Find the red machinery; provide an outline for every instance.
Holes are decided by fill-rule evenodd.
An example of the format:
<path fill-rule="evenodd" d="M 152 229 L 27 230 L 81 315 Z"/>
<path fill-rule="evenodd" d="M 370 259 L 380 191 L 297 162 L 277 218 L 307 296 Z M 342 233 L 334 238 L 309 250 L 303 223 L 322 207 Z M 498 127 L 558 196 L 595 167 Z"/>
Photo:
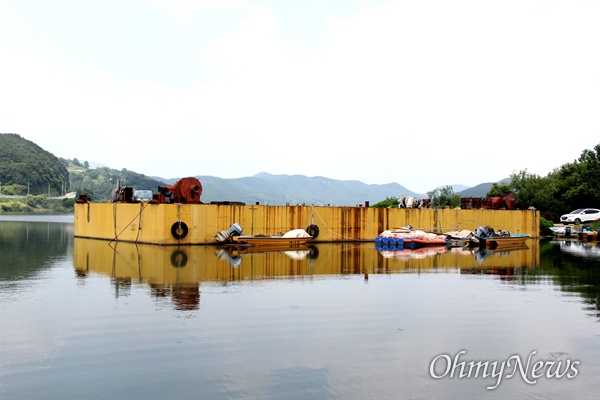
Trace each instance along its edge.
<path fill-rule="evenodd" d="M 159 194 L 155 194 L 153 197 L 153 202 L 162 203 L 192 203 L 201 204 L 200 198 L 202 191 L 202 186 L 199 180 L 194 177 L 187 177 L 179 180 L 171 186 L 159 186 L 158 188 Z"/>
<path fill-rule="evenodd" d="M 461 198 L 461 209 L 478 209 L 482 208 L 482 198 L 479 198 L 467 197 L 465 198 Z"/>
<path fill-rule="evenodd" d="M 509 194 L 507 195 L 503 195 L 498 197 L 486 198 L 482 198 L 481 208 L 486 209 L 508 209 L 510 210 L 515 209 L 516 204 L 516 200 L 514 194 Z"/>
<path fill-rule="evenodd" d="M 201 204 L 200 198 L 202 191 L 202 186 L 199 180 L 193 177 L 188 177 L 180 179 L 171 186 L 158 186 L 158 194 L 153 194 L 150 202 L 155 204 L 160 203 L 190 203 Z M 120 202 L 131 203 L 140 202 L 134 196 L 133 188 L 121 186 L 119 179 L 116 188 L 112 190 L 111 197 L 113 202 Z M 89 201 L 89 198 L 80 198 L 77 202 L 84 202 Z"/>

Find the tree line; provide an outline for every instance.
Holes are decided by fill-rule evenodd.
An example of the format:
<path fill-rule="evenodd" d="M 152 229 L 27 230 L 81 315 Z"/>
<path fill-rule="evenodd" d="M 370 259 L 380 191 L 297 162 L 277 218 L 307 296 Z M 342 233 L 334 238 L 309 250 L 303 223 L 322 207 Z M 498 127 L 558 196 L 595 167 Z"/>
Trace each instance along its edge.
<path fill-rule="evenodd" d="M 552 220 L 558 220 L 561 215 L 578 208 L 600 208 L 600 143 L 592 149 L 587 149 L 583 151 L 578 159 L 557 168 L 544 177 L 530 173 L 525 170 L 512 174 L 509 184 L 494 184 L 488 193 L 490 197 L 497 196 L 502 193 L 514 193 L 517 201 L 521 208 L 534 207 L 541 212 L 543 217 Z"/>
<path fill-rule="evenodd" d="M 526 170 L 511 173 L 509 183 L 494 183 L 485 197 L 495 197 L 511 193 L 515 196 L 518 208 L 525 209 L 532 207 L 540 211 L 542 217 L 551 221 L 558 221 L 561 215 L 578 208 L 600 208 L 600 143 L 592 149 L 587 149 L 583 151 L 578 159 L 556 168 L 545 177 L 530 173 Z M 449 207 L 454 208 L 459 207 L 461 203 L 461 196 L 454 193 L 451 186 L 446 186 L 427 193 L 431 201 L 431 206 L 437 208 Z M 397 207 L 399 198 L 391 197 L 374 205 L 374 207 Z"/>

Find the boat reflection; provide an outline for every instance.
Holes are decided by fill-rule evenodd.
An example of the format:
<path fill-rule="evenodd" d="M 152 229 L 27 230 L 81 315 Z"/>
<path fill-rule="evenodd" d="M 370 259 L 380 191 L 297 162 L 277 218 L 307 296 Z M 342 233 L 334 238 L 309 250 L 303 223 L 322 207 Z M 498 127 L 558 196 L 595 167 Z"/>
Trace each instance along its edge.
<path fill-rule="evenodd" d="M 484 255 L 465 248 L 430 247 L 421 249 L 387 250 L 378 249 L 370 242 L 357 242 L 326 244 L 316 244 L 292 250 L 266 251 L 258 249 L 245 249 L 225 248 L 207 245 L 193 246 L 167 246 L 145 245 L 125 242 L 111 243 L 101 240 L 74 238 L 74 267 L 79 277 L 85 279 L 93 273 L 109 276 L 113 284 L 116 296 L 127 296 L 133 285 L 146 284 L 150 286 L 152 296 L 159 298 L 170 298 L 177 309 L 183 310 L 198 309 L 200 301 L 200 284 L 215 282 L 225 283 L 248 280 L 293 279 L 312 279 L 319 276 L 334 275 L 362 275 L 366 281 L 370 274 L 421 273 L 445 271 L 455 273 L 480 273 L 473 271 L 505 269 L 509 275 L 514 268 L 529 268 L 539 265 L 539 249 L 537 241 L 533 241 L 533 248 L 499 252 L 486 250 Z"/>
<path fill-rule="evenodd" d="M 485 248 L 481 247 L 472 249 L 471 251 L 475 256 L 475 257 L 478 262 L 482 262 L 488 257 L 494 254 L 505 256 L 510 256 L 513 252 L 527 250 L 530 248 L 524 243 L 515 243 L 517 244 L 506 245 L 500 246 L 493 249 L 491 248 Z"/>
<path fill-rule="evenodd" d="M 437 246 L 417 248 L 413 249 L 403 248 L 395 248 L 391 247 L 375 246 L 381 255 L 385 258 L 393 258 L 401 260 L 416 259 L 421 258 L 425 258 L 433 256 L 444 253 L 449 249 L 444 246 Z"/>
<path fill-rule="evenodd" d="M 560 248 L 563 253 L 569 254 L 580 258 L 600 260 L 600 247 L 598 246 L 598 242 L 590 242 L 578 240 L 560 240 L 559 243 Z"/>
<path fill-rule="evenodd" d="M 480 268 L 527 267 L 534 267 L 539 265 L 539 241 L 529 241 L 532 245 L 532 249 L 525 243 L 518 243 L 500 246 L 494 249 L 479 247 L 453 247 L 435 246 L 412 249 L 397 247 L 376 246 L 377 249 L 384 258 L 416 262 L 413 260 L 420 260 L 425 259 L 425 265 L 429 264 L 433 267 L 454 265 L 462 270 L 469 269 L 475 264 Z"/>
<path fill-rule="evenodd" d="M 314 245 L 301 245 L 292 250 L 288 249 L 286 250 L 268 249 L 252 246 L 218 246 L 215 253 L 217 257 L 223 260 L 227 260 L 232 267 L 238 267 L 242 262 L 242 258 L 254 254 L 281 253 L 293 260 L 301 260 L 306 258 L 315 259 L 318 257 L 318 248 Z"/>

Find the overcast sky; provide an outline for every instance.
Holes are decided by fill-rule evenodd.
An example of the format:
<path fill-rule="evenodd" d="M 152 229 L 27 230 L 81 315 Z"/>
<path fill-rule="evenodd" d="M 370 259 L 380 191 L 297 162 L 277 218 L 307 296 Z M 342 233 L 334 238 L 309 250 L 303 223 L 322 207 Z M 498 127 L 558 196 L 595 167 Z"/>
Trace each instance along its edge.
<path fill-rule="evenodd" d="M 544 176 L 600 143 L 600 1 L 484 1 L 226 1 L 20 1 L 0 0 L 0 133 L 16 133 L 60 157 L 73 158 L 165 178 L 204 175 L 234 178 L 262 173 L 316 176 L 376 184 L 396 182 L 412 191 L 424 193 L 442 185 L 493 183 L 521 170 Z"/>

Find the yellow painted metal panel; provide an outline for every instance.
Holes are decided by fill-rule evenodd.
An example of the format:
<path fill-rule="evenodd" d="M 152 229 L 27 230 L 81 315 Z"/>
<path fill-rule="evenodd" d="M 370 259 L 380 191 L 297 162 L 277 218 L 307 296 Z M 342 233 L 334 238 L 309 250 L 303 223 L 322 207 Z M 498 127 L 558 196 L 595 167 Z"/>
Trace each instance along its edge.
<path fill-rule="evenodd" d="M 317 241 L 328 242 L 363 240 L 374 240 L 382 231 L 410 225 L 417 229 L 442 233 L 463 229 L 474 230 L 479 226 L 490 226 L 496 230 L 504 229 L 514 233 L 525 233 L 538 237 L 540 216 L 535 210 L 498 210 L 420 209 L 389 209 L 354 207 L 337 207 L 240 205 L 120 203 L 75 204 L 74 236 L 111 240 L 172 245 L 183 244 L 208 244 L 216 242 L 215 235 L 219 232 L 228 229 L 235 221 L 242 226 L 244 235 L 280 235 L 292 229 L 305 229 L 312 224 L 318 225 L 320 231 Z M 180 221 L 188 227 L 188 235 L 180 240 L 171 235 L 172 226 Z"/>

